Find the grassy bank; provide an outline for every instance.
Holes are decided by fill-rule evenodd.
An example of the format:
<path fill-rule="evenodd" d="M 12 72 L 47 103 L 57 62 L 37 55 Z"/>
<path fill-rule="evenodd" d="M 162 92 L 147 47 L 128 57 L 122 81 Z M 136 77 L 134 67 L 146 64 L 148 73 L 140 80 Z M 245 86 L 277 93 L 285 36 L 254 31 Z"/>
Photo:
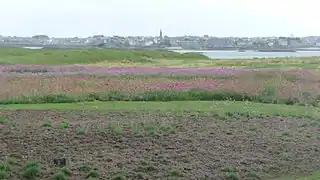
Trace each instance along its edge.
<path fill-rule="evenodd" d="M 169 101 L 223 101 L 227 100 L 232 101 L 244 101 L 274 104 L 297 105 L 319 106 L 319 96 L 313 99 L 308 100 L 304 100 L 285 98 L 281 99 L 267 94 L 256 95 L 248 94 L 244 94 L 233 92 L 217 92 L 198 90 L 190 90 L 188 91 L 154 91 L 139 93 L 125 93 L 119 92 L 97 93 L 92 93 L 79 95 L 63 94 L 54 94 L 39 96 L 23 96 L 15 98 L 11 98 L 0 100 L 0 104 L 21 104 L 54 103 L 74 103 L 81 102 L 104 101 Z"/>
<path fill-rule="evenodd" d="M 97 102 L 75 103 L 62 103 L 40 104 L 32 104 L 26 105 L 20 104 L 4 105 L 0 105 L 0 110 L 65 110 L 63 111 L 76 110 L 90 111 L 94 110 L 106 112 L 137 112 L 141 111 L 150 112 L 190 112 L 209 113 L 213 113 L 231 116 L 273 116 L 296 117 L 308 117 L 315 118 L 320 116 L 320 109 L 315 107 L 293 106 L 277 105 L 258 103 L 246 102 L 224 101 L 182 101 L 160 102 L 119 102 Z"/>
<path fill-rule="evenodd" d="M 138 51 L 120 50 L 35 50 L 12 48 L 13 49 L 5 48 L 0 50 L 0 65 L 63 65 L 86 64 L 97 63 L 101 62 L 112 63 L 153 63 L 156 59 L 171 60 L 186 60 L 197 59 L 208 60 L 209 58 L 203 55 L 195 53 L 188 53 L 182 54 L 175 52 L 148 51 L 136 50 Z"/>

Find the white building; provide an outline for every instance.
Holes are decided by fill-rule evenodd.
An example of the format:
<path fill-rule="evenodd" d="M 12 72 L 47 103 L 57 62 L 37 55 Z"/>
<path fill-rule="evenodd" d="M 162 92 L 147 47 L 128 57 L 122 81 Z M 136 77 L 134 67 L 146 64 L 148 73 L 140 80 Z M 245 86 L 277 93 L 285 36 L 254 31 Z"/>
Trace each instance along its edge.
<path fill-rule="evenodd" d="M 279 45 L 282 46 L 288 46 L 288 42 L 287 39 L 279 39 Z"/>
<path fill-rule="evenodd" d="M 144 42 L 145 47 L 146 46 L 149 46 L 153 44 L 153 41 L 148 41 Z"/>

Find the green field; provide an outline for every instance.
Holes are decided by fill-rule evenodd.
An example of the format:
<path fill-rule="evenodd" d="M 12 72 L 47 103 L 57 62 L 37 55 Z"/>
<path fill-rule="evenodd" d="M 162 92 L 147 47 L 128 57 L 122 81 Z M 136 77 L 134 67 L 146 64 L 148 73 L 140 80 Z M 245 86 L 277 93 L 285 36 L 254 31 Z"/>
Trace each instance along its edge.
<path fill-rule="evenodd" d="M 142 111 L 151 112 L 182 112 L 215 113 L 219 115 L 242 116 L 248 116 L 252 117 L 259 116 L 271 116 L 294 117 L 303 117 L 318 118 L 320 115 L 320 108 L 299 106 L 275 105 L 271 104 L 255 103 L 247 102 L 225 101 L 186 101 L 157 102 L 151 102 L 105 102 L 71 103 L 67 103 L 59 104 L 55 103 L 51 104 L 31 104 L 25 105 L 21 104 L 5 105 L 0 105 L 0 110 L 73 110 L 90 111 L 95 110 L 100 111 L 123 112 L 138 112 Z"/>
<path fill-rule="evenodd" d="M 100 63 L 121 64 L 150 64 L 157 63 L 156 59 L 157 60 L 207 60 L 210 59 L 203 55 L 194 53 L 190 53 L 182 54 L 174 52 L 145 51 L 105 50 L 40 50 L 18 49 L 0 49 L 0 65 L 74 65 L 79 64 L 83 65 Z"/>
<path fill-rule="evenodd" d="M 149 51 L 91 50 L 50 50 L 0 49 L 0 87 L 0 180 L 20 179 L 47 180 L 109 179 L 114 180 L 139 179 L 167 179 L 276 180 L 320 180 L 319 168 L 320 150 L 320 107 L 319 82 L 320 57 L 229 60 L 213 60 L 201 54 Z M 97 75 L 77 74 L 68 74 L 77 68 L 66 69 L 66 75 L 61 75 L 58 67 L 41 69 L 41 66 L 64 66 L 71 66 L 128 67 L 132 66 L 155 67 L 227 67 L 255 69 L 273 69 L 273 71 L 263 71 L 247 72 L 231 75 L 204 75 L 192 74 L 195 70 L 182 75 L 164 74 L 148 75 L 148 71 L 156 71 L 151 68 L 144 69 L 146 74 L 134 75 L 102 74 L 108 69 L 103 68 Z M 61 168 L 54 165 L 54 159 L 65 157 L 68 163 Z M 39 65 L 39 69 L 29 69 L 24 65 Z M 99 71 L 99 69 L 85 67 L 86 71 Z M 216 72 L 232 71 L 227 69 L 216 69 Z M 17 65 L 17 69 L 12 69 L 8 65 Z M 168 69 L 160 68 L 162 72 Z M 136 68 L 137 72 L 144 70 Z"/>

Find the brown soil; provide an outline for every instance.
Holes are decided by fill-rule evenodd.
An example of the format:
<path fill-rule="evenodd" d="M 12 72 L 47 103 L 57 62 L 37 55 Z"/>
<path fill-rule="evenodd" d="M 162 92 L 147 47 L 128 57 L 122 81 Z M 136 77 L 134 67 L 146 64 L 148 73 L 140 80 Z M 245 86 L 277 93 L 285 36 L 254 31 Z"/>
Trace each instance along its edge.
<path fill-rule="evenodd" d="M 274 117 L 266 118 L 243 118 L 231 120 L 218 120 L 209 115 L 186 114 L 182 116 L 170 114 L 128 113 L 65 112 L 59 111 L 0 111 L 0 115 L 8 121 L 15 122 L 16 126 L 5 124 L 4 128 L 0 129 L 0 161 L 15 161 L 18 165 L 14 167 L 11 173 L 12 179 L 21 179 L 22 167 L 30 161 L 36 161 L 42 163 L 41 180 L 50 179 L 56 170 L 53 163 L 54 158 L 64 157 L 68 158 L 68 166 L 72 172 L 71 180 L 85 179 L 87 173 L 80 169 L 86 164 L 98 169 L 101 179 L 111 179 L 121 172 L 129 179 L 137 179 L 142 177 L 146 179 L 225 179 L 227 173 L 222 171 L 227 167 L 233 167 L 238 170 L 234 174 L 240 179 L 266 179 L 287 174 L 309 173 L 320 169 L 320 129 L 319 124 L 310 124 L 313 120 Z M 175 126 L 176 131 L 170 134 L 161 136 L 153 136 L 135 137 L 129 131 L 122 135 L 115 135 L 105 129 L 108 123 L 116 121 L 127 123 L 143 123 L 148 124 L 163 123 Z M 65 129 L 57 128 L 63 119 L 70 123 L 70 127 Z M 43 126 L 45 121 L 50 118 L 53 126 L 49 130 Z M 77 135 L 78 127 L 85 127 L 85 135 Z"/>

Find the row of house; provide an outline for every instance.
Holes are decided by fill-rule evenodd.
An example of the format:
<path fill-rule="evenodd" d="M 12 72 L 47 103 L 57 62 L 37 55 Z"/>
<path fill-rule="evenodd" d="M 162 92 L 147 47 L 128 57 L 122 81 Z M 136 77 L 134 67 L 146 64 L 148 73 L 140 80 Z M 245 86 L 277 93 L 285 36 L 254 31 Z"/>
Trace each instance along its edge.
<path fill-rule="evenodd" d="M 187 49 L 204 49 L 227 48 L 256 48 L 279 47 L 297 47 L 320 46 L 320 37 L 305 37 L 301 38 L 283 37 L 261 37 L 249 38 L 227 37 L 223 38 L 217 37 L 211 37 L 207 35 L 203 36 L 189 36 L 171 37 L 165 36 L 163 37 L 161 32 L 161 35 L 157 37 L 137 36 L 133 37 L 133 36 L 124 37 L 118 36 L 109 36 L 97 35 L 85 38 L 74 37 L 66 38 L 59 38 L 49 37 L 45 35 L 37 35 L 30 37 L 10 37 L 0 36 L 0 44 L 42 45 L 64 45 L 66 46 L 71 45 L 75 46 L 90 45 L 96 45 L 108 48 L 127 47 L 147 47 L 151 46 L 166 47 L 179 47 Z"/>

